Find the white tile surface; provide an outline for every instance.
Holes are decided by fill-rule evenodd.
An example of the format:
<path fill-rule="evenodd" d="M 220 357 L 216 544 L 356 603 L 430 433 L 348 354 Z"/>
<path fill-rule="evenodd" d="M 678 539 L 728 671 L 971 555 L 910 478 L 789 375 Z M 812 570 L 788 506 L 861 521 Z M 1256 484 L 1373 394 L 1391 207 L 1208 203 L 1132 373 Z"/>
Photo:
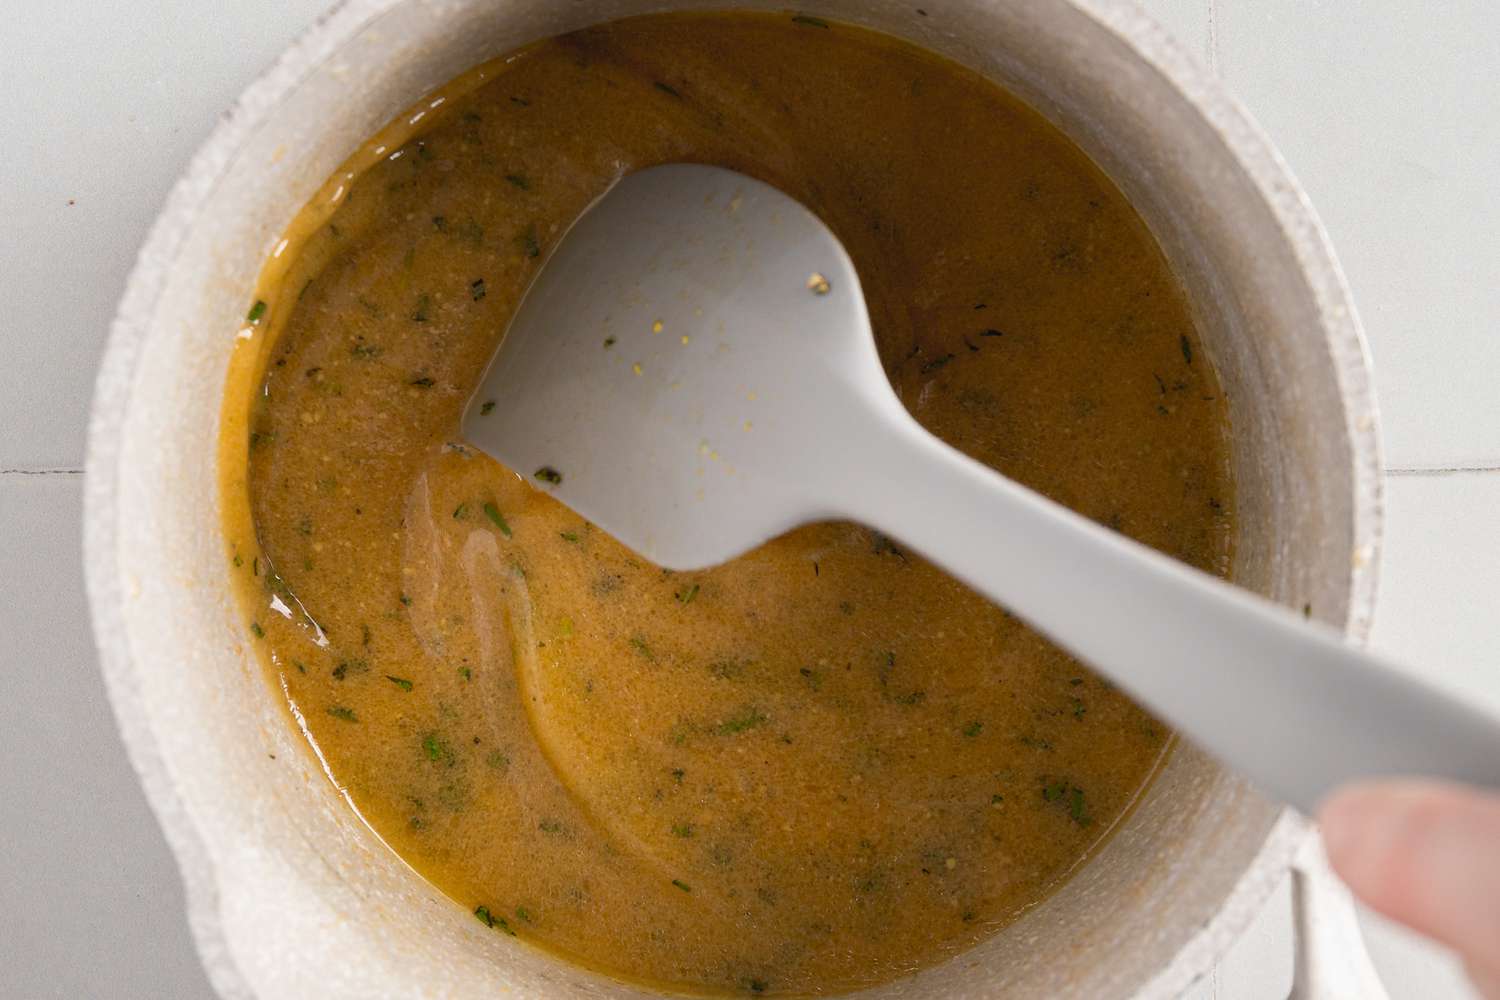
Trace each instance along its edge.
<path fill-rule="evenodd" d="M 1348 4 L 1302 0 L 1149 0 L 1145 4 L 1206 66 L 1216 66 L 1288 155 L 1329 225 L 1371 333 L 1392 463 L 1402 467 L 1500 466 L 1500 409 L 1489 396 L 1500 364 L 1500 277 L 1495 240 L 1500 200 L 1488 194 L 1500 157 L 1500 84 L 1492 71 L 1500 43 L 1479 0 L 1433 8 L 1397 0 Z M 152 0 L 126 5 L 54 0 L 43 16 L 7 17 L 0 71 L 0 139 L 10 155 L 0 194 L 0 350 L 0 469 L 74 468 L 81 464 L 85 410 L 98 349 L 136 247 L 184 161 L 234 96 L 329 0 Z M 0 996 L 202 997 L 209 992 L 186 935 L 178 879 L 115 736 L 87 635 L 77 537 L 80 477 L 0 474 L 0 662 L 12 696 L 0 702 L 0 837 L 10 854 L 0 870 L 0 909 L 12 922 L 0 939 Z M 1390 479 L 1389 542 L 1375 640 L 1481 700 L 1500 706 L 1500 661 L 1492 648 L 1500 562 L 1500 473 Z M 1282 1000 L 1291 978 L 1289 899 L 1285 886 L 1212 976 L 1189 992 L 1193 1000 Z M 1395 999 L 1466 997 L 1461 974 L 1450 959 L 1372 917 L 1366 926 L 1375 960 Z"/>
<path fill-rule="evenodd" d="M 1391 467 L 1500 466 L 1500 407 L 1495 403 L 1496 372 L 1500 370 L 1500 198 L 1495 191 L 1500 169 L 1500 77 L 1494 70 L 1500 51 L 1494 0 L 1329 2 L 1314 0 L 1218 0 L 1219 73 L 1279 146 L 1316 205 L 1344 264 L 1373 349 L 1388 457 Z"/>
<path fill-rule="evenodd" d="M 0 184 L 0 299 L 0 336 L 6 364 L 0 370 L 0 467 L 45 468 L 81 466 L 87 403 L 106 329 L 141 241 L 186 161 L 239 91 L 329 4 L 329 0 L 145 0 L 117 3 L 60 0 L 23 15 L 19 5 L 5 5 L 0 81 L 0 143 L 6 151 L 5 179 Z"/>
<path fill-rule="evenodd" d="M 82 589 L 79 529 L 82 477 L 74 475 L 0 476 L 0 594 L 0 659 L 7 692 L 0 702 L 0 843 L 6 845 L 0 871 L 0 971 L 0 997 L 192 998 L 212 995 L 188 937 L 182 893 L 175 866 L 125 755 L 106 701 L 91 641 Z"/>

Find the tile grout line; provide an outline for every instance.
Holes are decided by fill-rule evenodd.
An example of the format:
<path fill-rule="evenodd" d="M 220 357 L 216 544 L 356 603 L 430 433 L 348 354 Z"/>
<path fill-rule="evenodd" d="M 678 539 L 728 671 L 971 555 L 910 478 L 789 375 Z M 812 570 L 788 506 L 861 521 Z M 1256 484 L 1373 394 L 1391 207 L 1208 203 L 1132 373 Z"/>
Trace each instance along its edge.
<path fill-rule="evenodd" d="M 1433 477 L 1464 475 L 1500 474 L 1500 465 L 1476 465 L 1472 466 L 1422 467 L 1405 467 L 1385 468 L 1384 473 L 1386 478 Z"/>
<path fill-rule="evenodd" d="M 71 476 L 82 475 L 85 471 L 81 468 L 34 468 L 15 467 L 11 468 L 0 468 L 0 476 Z"/>
<path fill-rule="evenodd" d="M 1220 47 L 1218 33 L 1218 0 L 1208 0 L 1207 11 L 1207 27 L 1206 54 L 1209 73 L 1216 77 L 1221 77 L 1219 66 L 1219 51 Z"/>

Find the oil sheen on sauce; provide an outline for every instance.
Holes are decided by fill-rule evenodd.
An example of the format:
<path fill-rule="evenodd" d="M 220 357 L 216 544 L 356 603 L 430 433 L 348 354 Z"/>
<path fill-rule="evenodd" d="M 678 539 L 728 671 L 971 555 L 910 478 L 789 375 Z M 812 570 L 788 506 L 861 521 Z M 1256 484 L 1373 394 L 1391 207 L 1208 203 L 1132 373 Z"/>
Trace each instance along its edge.
<path fill-rule="evenodd" d="M 859 268 L 885 368 L 906 406 L 929 429 L 982 461 L 1109 526 L 1212 572 L 1227 571 L 1234 519 L 1224 403 L 1173 276 L 1142 222 L 1098 168 L 1031 109 L 980 77 L 902 42 L 807 16 L 718 14 L 641 17 L 543 42 L 465 76 L 363 149 L 289 232 L 292 250 L 267 272 L 232 367 L 222 444 L 230 571 L 241 584 L 250 640 L 298 710 L 335 780 L 391 848 L 488 926 L 620 978 L 696 993 L 836 993 L 888 981 L 962 952 L 1013 921 L 1081 865 L 1140 792 L 1169 746 L 1169 732 L 1099 678 L 896 542 L 846 522 L 805 526 L 713 571 L 671 574 L 647 563 L 513 473 L 456 441 L 460 414 L 526 285 L 570 222 L 624 172 L 672 160 L 717 163 L 763 179 L 803 201 L 832 227 Z"/>

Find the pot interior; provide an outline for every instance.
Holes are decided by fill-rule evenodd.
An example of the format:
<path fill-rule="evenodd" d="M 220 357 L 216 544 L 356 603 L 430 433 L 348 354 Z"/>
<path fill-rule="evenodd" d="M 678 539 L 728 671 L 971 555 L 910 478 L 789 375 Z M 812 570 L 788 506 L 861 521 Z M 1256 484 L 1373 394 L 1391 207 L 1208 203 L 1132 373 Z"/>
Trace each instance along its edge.
<path fill-rule="evenodd" d="M 201 859 L 186 866 L 194 924 L 217 987 L 229 994 L 373 996 L 502 990 L 620 996 L 639 992 L 573 968 L 485 928 L 414 874 L 362 824 L 291 728 L 250 649 L 225 572 L 213 454 L 231 338 L 263 264 L 299 207 L 359 143 L 419 97 L 472 65 L 540 38 L 629 14 L 725 6 L 706 2 L 352 1 L 325 21 L 252 91 L 196 161 L 134 276 L 111 347 L 132 361 L 101 378 L 91 476 L 107 476 L 102 553 L 105 581 L 94 587 L 102 650 L 125 669 L 112 676 L 131 746 L 179 853 Z M 1331 269 L 1313 232 L 1295 235 L 1263 184 L 1280 169 L 1231 108 L 1215 121 L 1202 110 L 1222 98 L 1186 92 L 1167 76 L 1197 80 L 1169 40 L 1132 11 L 1068 2 L 951 3 L 927 12 L 889 0 L 808 2 L 808 11 L 907 38 L 994 79 L 1034 105 L 1089 153 L 1138 207 L 1186 286 L 1205 345 L 1230 399 L 1240 520 L 1235 573 L 1239 582 L 1340 625 L 1361 614 L 1369 584 L 1354 572 L 1370 530 L 1357 420 L 1346 397 L 1364 362 L 1329 331 L 1329 309 L 1342 305 L 1341 289 L 1308 277 Z M 1192 747 L 1180 745 L 1142 802 L 1097 856 L 1058 892 L 984 945 L 923 973 L 868 992 L 884 996 L 1172 995 L 1204 971 L 1273 887 L 1297 833 L 1272 804 Z M 1246 148 L 1266 158 L 1247 167 Z"/>

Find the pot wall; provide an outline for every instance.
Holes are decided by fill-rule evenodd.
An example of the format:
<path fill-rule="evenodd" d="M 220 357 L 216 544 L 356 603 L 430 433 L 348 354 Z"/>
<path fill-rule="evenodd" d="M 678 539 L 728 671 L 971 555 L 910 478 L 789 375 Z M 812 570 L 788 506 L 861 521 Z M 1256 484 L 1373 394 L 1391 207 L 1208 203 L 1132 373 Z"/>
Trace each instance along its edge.
<path fill-rule="evenodd" d="M 528 995 L 636 993 L 489 931 L 415 875 L 360 822 L 285 720 L 283 701 L 265 682 L 226 580 L 213 459 L 222 389 L 232 339 L 263 263 L 302 204 L 363 139 L 428 91 L 471 65 L 535 39 L 620 15 L 722 4 L 534 0 L 349 0 L 309 33 L 244 96 L 200 152 L 157 223 L 128 287 L 99 379 L 91 428 L 86 525 L 87 570 L 98 644 L 124 738 L 185 872 L 192 923 L 216 987 L 227 996 L 413 996 L 519 990 Z M 1241 515 L 1236 574 L 1241 582 L 1363 634 L 1371 608 L 1378 513 L 1378 459 L 1366 359 L 1341 278 L 1297 186 L 1243 115 L 1133 8 L 1089 0 L 932 2 L 925 16 L 904 3 L 834 0 L 806 4 L 808 11 L 902 35 L 997 79 L 1033 103 L 1076 139 L 1135 201 L 1187 285 L 1208 350 L 1230 395 Z M 1303 827 L 1194 749 L 1182 746 L 1122 829 L 1062 890 L 996 937 L 945 965 L 873 991 L 881 996 L 1170 996 L 1207 971 L 1280 880 Z"/>

